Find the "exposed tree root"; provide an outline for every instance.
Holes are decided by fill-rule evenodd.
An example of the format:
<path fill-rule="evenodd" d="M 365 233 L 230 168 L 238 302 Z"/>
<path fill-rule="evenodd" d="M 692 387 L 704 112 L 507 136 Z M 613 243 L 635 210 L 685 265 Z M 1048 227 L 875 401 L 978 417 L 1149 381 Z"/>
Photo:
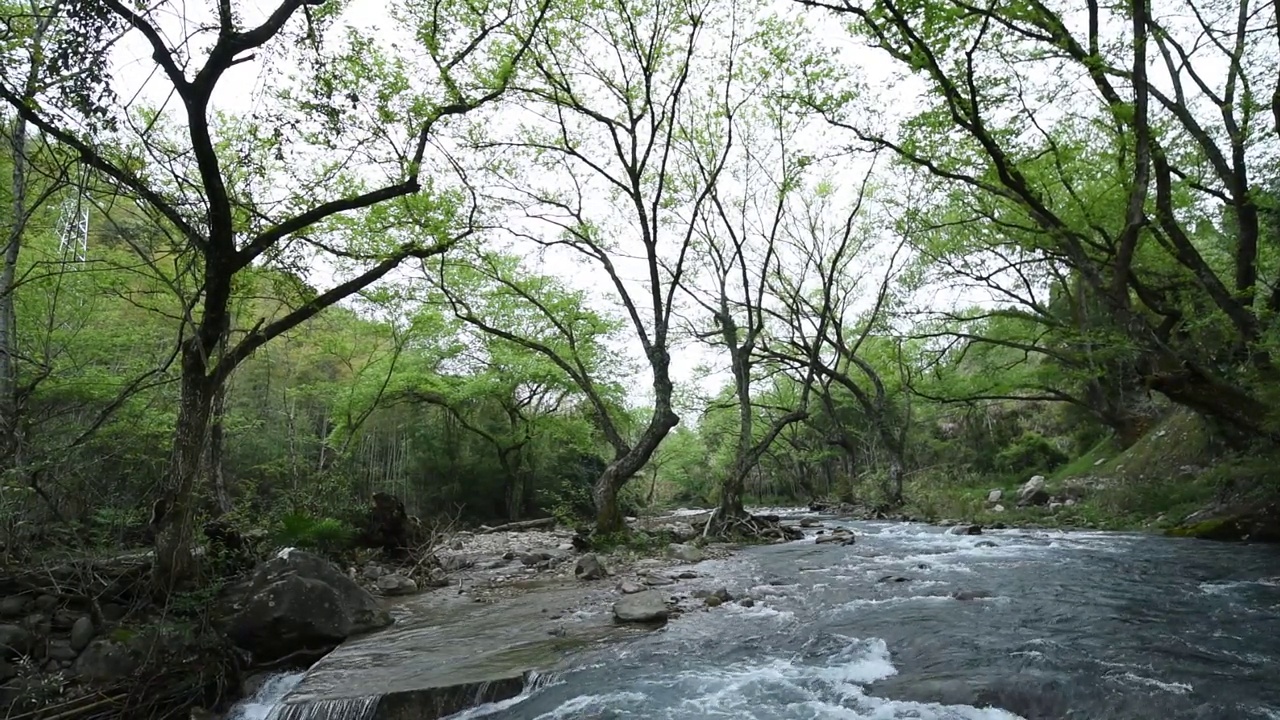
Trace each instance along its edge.
<path fill-rule="evenodd" d="M 782 525 L 777 516 L 753 515 L 746 513 L 724 513 L 719 508 L 711 514 L 702 530 L 702 538 L 707 539 L 712 538 L 735 542 L 782 542 L 803 538 L 803 533 L 796 528 Z"/>

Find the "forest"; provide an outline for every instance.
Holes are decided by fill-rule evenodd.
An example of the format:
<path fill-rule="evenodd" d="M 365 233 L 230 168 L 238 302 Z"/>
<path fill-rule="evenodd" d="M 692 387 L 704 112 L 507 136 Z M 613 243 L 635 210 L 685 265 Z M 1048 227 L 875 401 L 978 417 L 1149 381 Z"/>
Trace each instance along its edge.
<path fill-rule="evenodd" d="M 354 2 L 299 0 L 201 6 L 116 0 L 3 0 L 0 327 L 0 537 L 7 562 L 29 563 L 47 548 L 155 546 L 155 582 L 172 590 L 198 575 L 200 526 L 213 519 L 299 545 L 352 535 L 373 492 L 397 496 L 413 516 L 477 525 L 551 516 L 607 534 L 654 507 L 714 506 L 713 532 L 730 533 L 752 522 L 746 506 L 834 503 L 928 519 L 991 515 L 988 490 L 1093 474 L 1094 496 L 1055 516 L 1070 525 L 1137 526 L 1216 503 L 1270 501 L 1279 489 L 1268 467 L 1280 435 L 1280 99 L 1277 6 L 1243 0 L 970 2 L 966 0 L 667 0 Z M 1024 521 L 1053 522 L 1046 508 L 1027 508 Z"/>

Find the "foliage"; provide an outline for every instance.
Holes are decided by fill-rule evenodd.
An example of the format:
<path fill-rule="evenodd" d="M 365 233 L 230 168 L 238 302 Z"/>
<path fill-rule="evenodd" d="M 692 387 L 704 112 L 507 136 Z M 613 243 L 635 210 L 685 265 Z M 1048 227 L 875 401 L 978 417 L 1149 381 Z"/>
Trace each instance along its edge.
<path fill-rule="evenodd" d="M 315 550 L 328 555 L 337 556 L 351 547 L 356 534 L 355 529 L 338 519 L 330 517 L 314 517 L 300 513 L 293 513 L 284 516 L 275 535 L 275 542 L 283 547 L 294 547 Z"/>
<path fill-rule="evenodd" d="M 1030 471 L 1051 472 L 1068 460 L 1067 455 L 1060 450 L 1048 439 L 1033 431 L 1028 431 L 998 453 L 995 459 L 996 468 L 1004 472 L 1023 473 Z"/>

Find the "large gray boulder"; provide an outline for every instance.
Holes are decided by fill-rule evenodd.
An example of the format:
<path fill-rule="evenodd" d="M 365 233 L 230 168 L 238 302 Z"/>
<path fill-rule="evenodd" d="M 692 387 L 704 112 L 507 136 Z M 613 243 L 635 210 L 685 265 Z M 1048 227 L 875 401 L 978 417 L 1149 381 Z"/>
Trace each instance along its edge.
<path fill-rule="evenodd" d="M 391 573 L 380 576 L 376 581 L 376 587 L 385 595 L 391 596 L 400 595 L 406 595 L 416 593 L 418 589 L 416 582 L 410 578 L 398 573 Z"/>
<path fill-rule="evenodd" d="M 647 590 L 642 592 L 626 595 L 617 601 L 613 607 L 614 617 L 621 622 L 647 623 L 664 622 L 670 613 L 664 597 L 656 591 Z"/>
<path fill-rule="evenodd" d="M 263 662 L 278 659 L 298 650 L 335 646 L 350 636 L 391 625 L 392 618 L 371 594 L 345 575 L 333 564 L 315 555 L 294 549 L 286 549 L 259 566 L 244 592 L 232 606 L 226 633 L 235 644 L 253 653 L 256 661 Z"/>
<path fill-rule="evenodd" d="M 673 543 L 669 545 L 669 550 L 672 556 L 677 559 L 686 562 L 701 562 L 704 558 L 704 554 L 700 549 L 691 545 Z"/>
<path fill-rule="evenodd" d="M 586 554 L 579 558 L 575 566 L 575 576 L 581 580 L 596 580 L 606 577 L 608 573 L 606 569 L 597 556 L 593 554 Z"/>
<path fill-rule="evenodd" d="M 1019 506 L 1043 505 L 1049 502 L 1050 496 L 1046 488 L 1046 480 L 1044 476 L 1036 475 L 1031 478 L 1018 489 L 1017 494 L 1017 498 Z"/>

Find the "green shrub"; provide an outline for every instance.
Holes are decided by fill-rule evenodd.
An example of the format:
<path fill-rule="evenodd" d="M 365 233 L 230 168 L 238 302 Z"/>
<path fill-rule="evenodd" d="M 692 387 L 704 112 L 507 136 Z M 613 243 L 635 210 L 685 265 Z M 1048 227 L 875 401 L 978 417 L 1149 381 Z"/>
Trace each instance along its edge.
<path fill-rule="evenodd" d="M 998 470 L 1005 472 L 1051 471 L 1069 460 L 1068 456 L 1042 435 L 1033 431 L 1027 431 L 1000 451 L 995 458 L 995 464 Z"/>
<path fill-rule="evenodd" d="M 352 548 L 356 534 L 355 530 L 349 525 L 338 519 L 329 517 L 314 517 L 301 513 L 292 513 L 282 518 L 275 539 L 278 544 L 293 547 L 315 550 L 328 555 L 339 555 Z"/>

